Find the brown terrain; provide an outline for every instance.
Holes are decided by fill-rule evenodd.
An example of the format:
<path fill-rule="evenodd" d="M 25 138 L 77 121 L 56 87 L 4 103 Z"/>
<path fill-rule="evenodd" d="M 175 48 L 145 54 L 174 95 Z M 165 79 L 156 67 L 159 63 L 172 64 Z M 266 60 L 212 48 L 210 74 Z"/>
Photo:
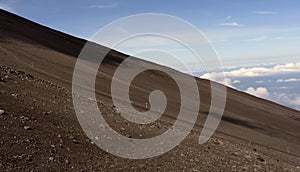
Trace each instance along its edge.
<path fill-rule="evenodd" d="M 0 9 L 0 111 L 0 141 L 0 171 L 130 171 L 292 171 L 300 171 L 300 112 L 266 100 L 261 99 L 227 87 L 227 100 L 224 114 L 221 122 L 214 136 L 204 144 L 198 144 L 199 135 L 208 113 L 210 105 L 210 81 L 197 78 L 201 101 L 198 119 L 192 131 L 182 143 L 170 151 L 160 156 L 152 158 L 139 160 L 132 160 L 118 157 L 108 153 L 99 148 L 86 136 L 77 119 L 72 102 L 72 81 L 74 66 L 78 56 L 86 41 L 51 29 L 40 25 Z M 178 87 L 170 82 L 171 78 L 161 72 L 149 70 L 138 75 L 134 80 L 130 89 L 132 102 L 136 108 L 142 111 L 147 110 L 144 106 L 148 99 L 149 93 L 155 89 L 160 89 L 165 93 L 168 100 L 167 107 L 161 119 L 146 125 L 138 125 L 127 121 L 121 117 L 112 102 L 110 94 L 111 79 L 119 64 L 126 58 L 132 58 L 112 50 L 106 57 L 101 66 L 96 79 L 96 93 L 98 105 L 110 126 L 123 135 L 134 138 L 149 138 L 160 134 L 168 129 L 174 122 L 178 114 L 180 102 Z M 141 66 L 148 62 L 133 58 L 136 63 L 129 67 Z"/>

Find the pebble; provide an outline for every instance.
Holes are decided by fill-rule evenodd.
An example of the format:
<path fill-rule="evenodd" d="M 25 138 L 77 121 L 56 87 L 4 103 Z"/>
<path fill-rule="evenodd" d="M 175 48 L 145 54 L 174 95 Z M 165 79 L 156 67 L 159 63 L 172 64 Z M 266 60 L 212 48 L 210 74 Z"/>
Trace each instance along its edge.
<path fill-rule="evenodd" d="M 220 140 L 216 139 L 216 141 L 215 139 L 213 143 L 216 145 L 221 145 L 221 146 L 225 144 Z"/>
<path fill-rule="evenodd" d="M 69 160 L 65 160 L 66 165 L 67 164 L 70 164 Z"/>
<path fill-rule="evenodd" d="M 28 117 L 22 116 L 19 118 L 22 120 L 28 121 L 30 119 Z"/>
<path fill-rule="evenodd" d="M 33 129 L 29 126 L 24 126 L 24 129 L 27 130 L 31 130 Z"/>
<path fill-rule="evenodd" d="M 2 115 L 6 114 L 4 110 L 0 110 L 0 115 Z"/>
<path fill-rule="evenodd" d="M 247 171 L 248 169 L 248 167 L 244 167 L 243 166 L 242 171 Z"/>
<path fill-rule="evenodd" d="M 257 160 L 261 162 L 265 162 L 265 160 L 261 157 L 257 157 Z"/>

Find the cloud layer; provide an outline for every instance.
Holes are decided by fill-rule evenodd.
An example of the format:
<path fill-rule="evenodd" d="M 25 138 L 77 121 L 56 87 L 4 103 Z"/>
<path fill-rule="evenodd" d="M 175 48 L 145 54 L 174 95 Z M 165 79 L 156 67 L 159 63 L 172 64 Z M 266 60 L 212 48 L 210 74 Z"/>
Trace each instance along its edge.
<path fill-rule="evenodd" d="M 280 83 L 285 82 L 296 82 L 300 81 L 300 79 L 294 78 L 290 78 L 288 79 L 278 79 L 276 82 Z"/>
<path fill-rule="evenodd" d="M 199 77 L 217 81 L 221 78 L 227 77 L 251 77 L 268 76 L 283 73 L 300 73 L 300 62 L 298 63 L 294 63 L 282 64 L 276 65 L 272 67 L 260 67 L 244 68 L 244 67 L 239 69 L 226 72 L 220 72 L 206 73 Z"/>

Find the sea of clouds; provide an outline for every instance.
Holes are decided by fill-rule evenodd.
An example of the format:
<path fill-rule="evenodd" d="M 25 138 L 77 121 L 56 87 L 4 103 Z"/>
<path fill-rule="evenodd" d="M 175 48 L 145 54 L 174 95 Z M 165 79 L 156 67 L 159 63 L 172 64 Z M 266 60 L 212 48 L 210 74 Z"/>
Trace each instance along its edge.
<path fill-rule="evenodd" d="M 255 96 L 270 100 L 278 103 L 295 109 L 300 110 L 300 63 L 292 63 L 272 65 L 258 66 L 244 67 L 228 68 L 223 71 L 217 71 L 209 73 L 194 73 L 201 78 L 209 79 L 215 81 L 222 83 L 228 86 L 239 90 L 244 91 Z"/>

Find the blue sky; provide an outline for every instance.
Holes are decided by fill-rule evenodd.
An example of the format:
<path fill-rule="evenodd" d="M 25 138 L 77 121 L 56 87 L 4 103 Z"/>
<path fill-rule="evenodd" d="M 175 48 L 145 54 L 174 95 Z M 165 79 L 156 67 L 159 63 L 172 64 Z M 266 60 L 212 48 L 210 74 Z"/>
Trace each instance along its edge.
<path fill-rule="evenodd" d="M 295 1 L 288 0 L 284 1 L 268 0 L 263 1 L 259 0 L 243 1 L 245 0 L 190 0 L 186 1 L 172 0 L 155 0 L 151 1 L 141 0 L 130 0 L 126 1 L 118 0 L 97 0 L 74 1 L 68 0 L 60 1 L 56 0 L 48 1 L 44 0 L 40 1 L 36 0 L 0 0 L 0 7 L 29 19 L 67 33 L 84 38 L 89 38 L 100 28 L 121 17 L 139 13 L 163 13 L 173 15 L 183 19 L 191 23 L 203 31 L 216 49 L 222 60 L 225 66 L 241 65 L 246 64 L 261 64 L 293 62 L 299 61 L 300 51 L 300 15 L 300 1 L 294 0 Z"/>

